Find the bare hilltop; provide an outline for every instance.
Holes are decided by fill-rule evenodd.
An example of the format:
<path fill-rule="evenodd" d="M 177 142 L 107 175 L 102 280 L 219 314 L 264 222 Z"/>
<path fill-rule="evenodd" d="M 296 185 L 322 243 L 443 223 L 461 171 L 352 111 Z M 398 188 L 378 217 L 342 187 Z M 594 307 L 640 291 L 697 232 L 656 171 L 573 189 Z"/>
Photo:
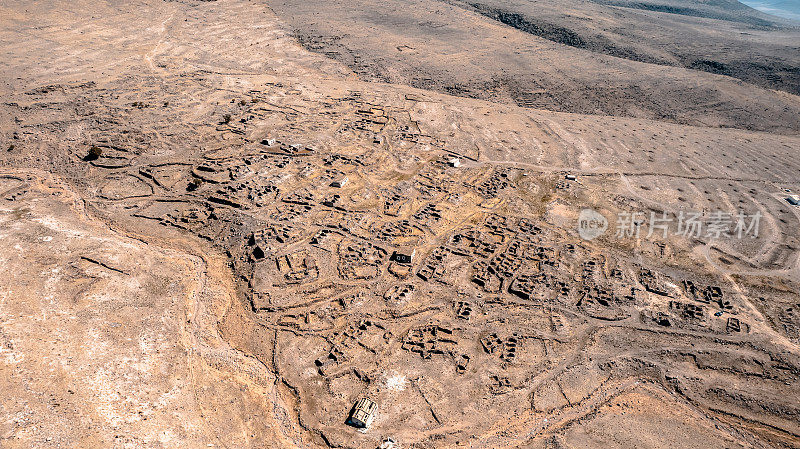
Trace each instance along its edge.
<path fill-rule="evenodd" d="M 392 0 L 42 1 L 8 0 L 0 3 L 0 413 L 0 448 L 293 448 L 302 449 L 579 448 L 800 448 L 800 159 L 800 25 L 728 0 Z"/>

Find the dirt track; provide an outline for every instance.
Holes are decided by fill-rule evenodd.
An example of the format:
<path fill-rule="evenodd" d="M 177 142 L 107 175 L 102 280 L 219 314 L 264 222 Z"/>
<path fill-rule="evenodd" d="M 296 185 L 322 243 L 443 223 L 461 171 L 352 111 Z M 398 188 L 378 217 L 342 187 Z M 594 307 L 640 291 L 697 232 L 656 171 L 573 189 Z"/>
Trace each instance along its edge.
<path fill-rule="evenodd" d="M 563 113 L 445 95 L 402 85 L 367 82 L 335 59 L 306 51 L 292 36 L 291 26 L 260 3 L 229 0 L 213 2 L 7 2 L 0 6 L 0 95 L 0 390 L 0 447 L 340 447 L 372 449 L 391 436 L 404 448 L 461 447 L 800 447 L 798 254 L 800 215 L 784 201 L 785 189 L 798 190 L 797 138 L 779 121 L 770 129 L 758 115 L 743 114 L 776 133 L 720 128 L 720 116 L 690 126 L 638 118 Z M 744 210 L 763 214 L 760 239 L 666 238 L 614 239 L 611 233 L 588 243 L 576 235 L 577 212 L 588 206 L 612 218 L 625 211 Z M 380 414 L 366 433 L 343 424 L 351 406 L 362 395 L 377 400 Z M 726 80 L 759 101 L 767 101 L 790 115 L 798 97 Z M 554 59 L 575 55 L 593 61 L 584 49 L 539 42 Z M 668 72 L 688 84 L 707 78 L 671 67 Z M 724 104 L 702 106 L 729 118 L 742 111 Z M 411 263 L 397 262 L 395 252 L 413 254 Z"/>

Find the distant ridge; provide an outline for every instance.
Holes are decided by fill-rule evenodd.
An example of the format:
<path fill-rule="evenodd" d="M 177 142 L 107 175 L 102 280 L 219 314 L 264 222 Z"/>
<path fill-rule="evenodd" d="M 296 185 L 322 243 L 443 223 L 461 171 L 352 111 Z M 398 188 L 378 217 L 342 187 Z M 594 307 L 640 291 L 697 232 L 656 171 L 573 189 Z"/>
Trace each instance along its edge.
<path fill-rule="evenodd" d="M 800 0 L 765 0 L 755 1 L 750 0 L 741 2 L 764 13 L 765 13 L 795 21 L 800 25 Z"/>

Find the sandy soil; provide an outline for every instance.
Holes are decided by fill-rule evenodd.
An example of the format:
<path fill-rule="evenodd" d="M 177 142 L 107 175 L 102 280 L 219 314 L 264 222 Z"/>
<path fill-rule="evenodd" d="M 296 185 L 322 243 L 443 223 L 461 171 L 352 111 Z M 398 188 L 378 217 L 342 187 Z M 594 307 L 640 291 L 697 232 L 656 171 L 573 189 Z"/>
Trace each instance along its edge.
<path fill-rule="evenodd" d="M 726 77 L 595 53 L 541 38 L 520 59 L 524 71 L 547 71 L 569 60 L 591 85 L 621 70 L 648 84 L 663 74 L 676 80 L 657 96 L 687 116 L 666 118 L 613 92 L 587 115 L 539 109 L 502 98 L 468 98 L 412 87 L 387 51 L 378 52 L 393 84 L 371 82 L 351 63 L 295 35 L 298 25 L 280 6 L 239 0 L 147 2 L 4 2 L 0 12 L 0 261 L 0 447 L 154 447 L 377 448 L 391 437 L 402 448 L 675 447 L 800 447 L 800 312 L 797 226 L 800 210 L 784 200 L 798 185 L 796 96 Z M 612 231 L 590 242 L 579 237 L 576 224 L 582 208 L 594 209 L 611 220 L 624 212 L 745 211 L 762 215 L 759 238 L 733 239 L 655 235 L 616 239 Z M 472 11 L 471 22 L 445 21 L 436 41 L 410 59 L 436 73 L 441 51 L 473 64 L 486 55 L 509 61 L 489 45 L 504 38 L 522 45 L 527 38 Z M 398 40 L 360 25 L 339 41 L 361 59 Z M 379 410 L 369 430 L 344 424 L 354 403 L 364 396 L 376 401 Z M 486 46 L 473 54 L 453 50 L 465 29 L 487 33 Z M 344 27 L 340 5 L 333 4 L 311 26 Z M 407 31 L 409 16 L 378 14 L 385 2 L 372 11 L 385 27 Z M 431 1 L 410 12 L 416 19 L 456 13 Z M 714 98 L 672 97 L 670 89 L 692 85 Z M 578 83 L 564 78 L 564 91 L 585 98 Z M 458 76 L 484 75 L 452 64 Z"/>

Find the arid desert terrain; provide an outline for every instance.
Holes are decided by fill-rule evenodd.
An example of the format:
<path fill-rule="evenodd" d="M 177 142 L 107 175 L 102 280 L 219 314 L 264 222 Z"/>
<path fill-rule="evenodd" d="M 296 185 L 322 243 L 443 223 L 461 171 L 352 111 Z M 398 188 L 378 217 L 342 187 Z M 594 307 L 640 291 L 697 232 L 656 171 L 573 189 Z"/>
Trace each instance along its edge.
<path fill-rule="evenodd" d="M 141 448 L 434 449 L 447 448 L 800 448 L 800 260 L 800 53 L 800 23 L 765 14 L 732 0 L 394 0 L 40 1 L 3 0 L 0 14 L 0 448 Z M 376 404 L 365 429 L 353 424 L 363 398 Z"/>

